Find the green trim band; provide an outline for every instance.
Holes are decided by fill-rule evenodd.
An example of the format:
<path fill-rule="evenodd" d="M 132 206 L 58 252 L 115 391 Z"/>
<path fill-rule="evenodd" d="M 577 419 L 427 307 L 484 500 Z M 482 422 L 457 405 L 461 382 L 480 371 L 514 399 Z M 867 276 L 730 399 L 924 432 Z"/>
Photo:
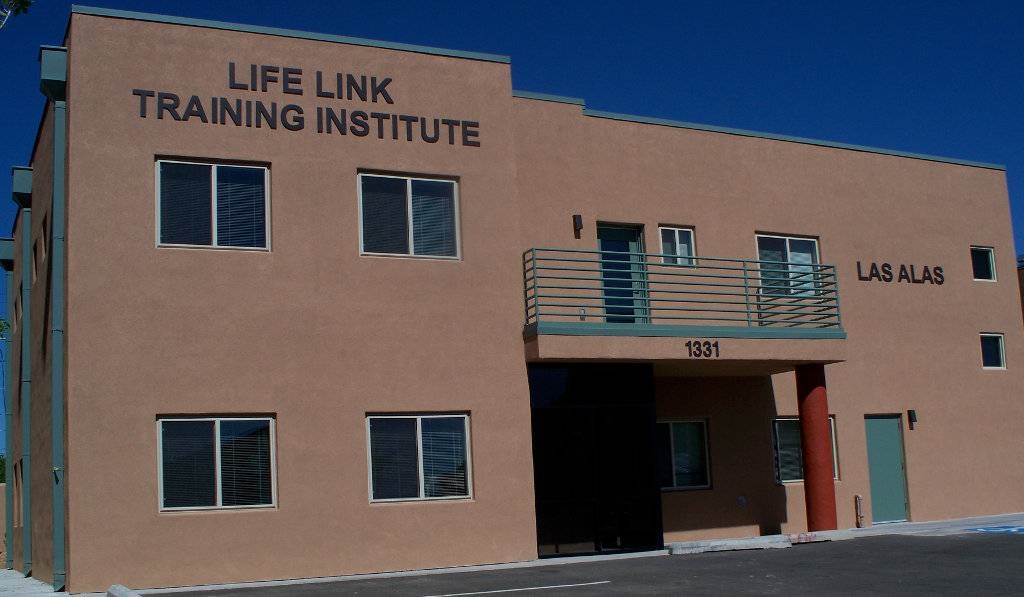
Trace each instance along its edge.
<path fill-rule="evenodd" d="M 584 108 L 583 114 L 591 117 L 630 122 L 729 134 L 755 138 L 798 143 L 840 149 L 894 156 L 1004 171 L 1007 169 L 1005 165 L 971 161 L 931 155 L 878 148 L 874 147 L 769 133 L 726 127 L 699 124 L 681 121 L 600 111 Z"/>
<path fill-rule="evenodd" d="M 846 332 L 840 328 L 786 328 L 766 327 L 667 325 L 598 323 L 582 322 L 539 322 L 526 326 L 523 337 L 530 338 L 541 335 L 584 336 L 672 337 L 729 338 L 770 339 L 846 339 Z"/>
<path fill-rule="evenodd" d="M 346 44 L 433 55 L 507 64 L 511 62 L 509 56 L 437 48 L 403 43 L 378 41 L 338 35 L 315 33 L 272 27 L 240 24 L 202 19 L 153 14 L 149 13 L 73 5 L 72 14 L 78 14 L 199 27 L 231 31 Z"/>
<path fill-rule="evenodd" d="M 529 99 L 585 106 L 585 100 L 581 98 L 555 95 L 517 90 L 512 90 L 512 97 Z"/>

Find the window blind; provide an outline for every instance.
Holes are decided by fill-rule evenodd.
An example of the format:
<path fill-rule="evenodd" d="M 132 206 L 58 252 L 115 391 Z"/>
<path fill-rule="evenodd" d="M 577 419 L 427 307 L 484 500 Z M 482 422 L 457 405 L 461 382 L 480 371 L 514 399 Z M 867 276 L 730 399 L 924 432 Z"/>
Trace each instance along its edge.
<path fill-rule="evenodd" d="M 216 494 L 214 430 L 214 421 L 162 421 L 162 454 L 163 508 L 212 506 L 216 505 Z"/>
<path fill-rule="evenodd" d="M 407 179 L 363 175 L 361 179 L 362 187 L 362 224 L 363 252 L 379 253 L 404 254 L 409 253 L 408 231 L 408 219 L 406 195 Z"/>
<path fill-rule="evenodd" d="M 408 417 L 371 417 L 370 423 L 372 499 L 383 499 L 416 498 L 420 496 L 418 463 L 418 451 L 416 433 L 416 419 Z"/>
<path fill-rule="evenodd" d="M 160 242 L 168 244 L 199 245 L 208 245 L 212 244 L 211 187 L 211 169 L 210 165 L 160 162 Z"/>
<path fill-rule="evenodd" d="M 250 247 L 266 248 L 266 237 L 265 170 L 261 168 L 254 168 L 230 166 L 217 166 L 217 246 Z"/>
<path fill-rule="evenodd" d="M 412 187 L 412 212 L 414 255 L 456 256 L 454 182 L 414 180 L 410 183 Z"/>
<path fill-rule="evenodd" d="M 270 421 L 266 419 L 260 420 L 224 420 L 220 422 L 221 492 L 221 505 L 226 506 L 273 504 L 270 444 Z"/>
<path fill-rule="evenodd" d="M 468 494 L 465 425 L 465 419 L 461 417 L 433 417 L 421 419 L 421 431 L 423 458 L 424 492 L 425 497 L 463 496 Z"/>

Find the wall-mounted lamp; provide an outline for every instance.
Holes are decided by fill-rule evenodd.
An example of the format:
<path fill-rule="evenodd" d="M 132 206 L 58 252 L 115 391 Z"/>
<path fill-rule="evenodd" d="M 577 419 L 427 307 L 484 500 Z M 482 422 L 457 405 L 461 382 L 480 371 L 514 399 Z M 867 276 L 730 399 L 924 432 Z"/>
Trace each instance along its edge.
<path fill-rule="evenodd" d="M 910 430 L 914 430 L 915 425 L 918 421 L 916 410 L 911 409 L 907 411 L 909 427 Z"/>
<path fill-rule="evenodd" d="M 581 232 L 583 228 L 583 220 L 582 215 L 578 214 L 574 214 L 572 217 L 574 233 L 574 237 L 577 239 L 581 239 Z"/>

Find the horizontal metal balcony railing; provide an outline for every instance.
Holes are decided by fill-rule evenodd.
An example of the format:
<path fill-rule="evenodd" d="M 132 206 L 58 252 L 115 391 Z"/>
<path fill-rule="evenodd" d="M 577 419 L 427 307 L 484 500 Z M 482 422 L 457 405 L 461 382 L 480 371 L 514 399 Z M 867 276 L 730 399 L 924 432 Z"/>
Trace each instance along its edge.
<path fill-rule="evenodd" d="M 840 315 L 836 274 L 834 265 L 705 257 L 685 257 L 664 254 L 565 249 L 533 248 L 523 254 L 526 327 L 527 334 L 740 337 L 783 338 L 844 338 Z"/>

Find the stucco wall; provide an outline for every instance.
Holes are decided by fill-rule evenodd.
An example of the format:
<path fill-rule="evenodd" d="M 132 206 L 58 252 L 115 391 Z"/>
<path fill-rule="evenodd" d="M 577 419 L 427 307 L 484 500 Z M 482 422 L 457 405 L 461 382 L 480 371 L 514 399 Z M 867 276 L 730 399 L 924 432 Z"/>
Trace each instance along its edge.
<path fill-rule="evenodd" d="M 68 401 L 70 589 L 98 590 L 116 581 L 135 587 L 354 573 L 535 558 L 529 403 L 521 334 L 521 285 L 513 172 L 509 66 L 504 64 L 329 43 L 74 15 L 70 35 L 71 104 L 69 221 Z M 245 414 L 273 413 L 277 422 L 277 508 L 257 510 L 159 513 L 157 490 L 156 416 L 170 414 Z M 154 158 L 158 156 L 267 162 L 271 173 L 271 252 L 155 247 Z M 135 88 L 290 102 L 478 120 L 481 147 L 316 134 L 311 126 L 296 132 L 141 118 Z M 470 413 L 474 493 L 472 500 L 369 504 L 365 413 L 461 411 Z M 456 261 L 359 256 L 356 175 L 361 169 L 458 177 L 462 257 Z M 392 77 L 393 106 L 311 98 L 314 70 Z M 306 96 L 228 90 L 227 62 L 301 66 L 305 70 Z M 116 533 L 112 533 L 109 512 L 117 512 Z"/>

